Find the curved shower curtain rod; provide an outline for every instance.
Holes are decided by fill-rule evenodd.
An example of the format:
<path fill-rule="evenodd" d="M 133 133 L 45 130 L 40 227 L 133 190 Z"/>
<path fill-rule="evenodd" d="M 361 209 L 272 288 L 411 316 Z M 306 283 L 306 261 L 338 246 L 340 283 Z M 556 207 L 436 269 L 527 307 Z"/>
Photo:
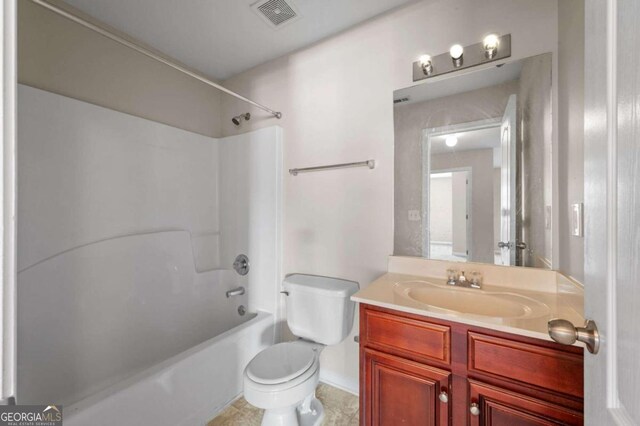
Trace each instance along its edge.
<path fill-rule="evenodd" d="M 223 92 L 250 104 L 271 114 L 278 119 L 282 118 L 282 113 L 271 109 L 234 92 L 222 86 L 199 74 L 194 72 L 159 55 L 124 38 L 119 36 L 72 13 L 48 2 L 44 0 L 31 0 L 32 2 L 41 6 L 57 14 L 83 26 L 146 56 L 162 63 Z"/>

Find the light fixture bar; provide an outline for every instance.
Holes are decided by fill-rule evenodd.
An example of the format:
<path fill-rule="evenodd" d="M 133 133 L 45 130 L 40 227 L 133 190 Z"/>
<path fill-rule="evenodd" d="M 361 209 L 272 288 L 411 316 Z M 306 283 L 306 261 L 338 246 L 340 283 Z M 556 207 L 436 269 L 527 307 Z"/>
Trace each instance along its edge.
<path fill-rule="evenodd" d="M 487 55 L 483 41 L 469 46 L 465 46 L 463 50 L 464 60 L 458 61 L 459 65 L 456 66 L 456 61 L 453 60 L 450 52 L 445 53 L 430 57 L 430 72 L 426 74 L 423 62 L 420 60 L 413 62 L 413 80 L 414 82 L 456 71 L 507 58 L 511 56 L 511 34 L 506 34 L 498 38 L 498 47 L 492 55 Z"/>

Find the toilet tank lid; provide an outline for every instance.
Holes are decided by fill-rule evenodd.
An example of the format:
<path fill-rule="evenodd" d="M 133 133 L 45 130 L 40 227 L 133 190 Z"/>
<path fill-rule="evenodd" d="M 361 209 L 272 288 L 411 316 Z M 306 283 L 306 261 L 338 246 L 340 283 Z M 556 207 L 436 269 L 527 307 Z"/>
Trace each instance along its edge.
<path fill-rule="evenodd" d="M 284 280 L 284 287 L 286 291 L 295 285 L 297 290 L 322 294 L 325 296 L 344 297 L 349 297 L 357 292 L 359 288 L 358 282 L 343 279 L 320 276 L 303 274 L 296 274 L 287 275 Z"/>

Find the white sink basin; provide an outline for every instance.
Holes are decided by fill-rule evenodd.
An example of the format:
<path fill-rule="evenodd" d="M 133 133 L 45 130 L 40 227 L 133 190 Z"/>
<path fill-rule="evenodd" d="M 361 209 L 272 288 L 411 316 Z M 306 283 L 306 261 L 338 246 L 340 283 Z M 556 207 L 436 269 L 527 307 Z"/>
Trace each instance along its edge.
<path fill-rule="evenodd" d="M 401 297 L 415 302 L 425 309 L 437 312 L 460 314 L 496 318 L 531 318 L 548 314 L 550 308 L 545 304 L 527 297 L 507 292 L 491 292 L 482 290 L 439 285 L 425 281 L 396 282 L 394 290 Z"/>

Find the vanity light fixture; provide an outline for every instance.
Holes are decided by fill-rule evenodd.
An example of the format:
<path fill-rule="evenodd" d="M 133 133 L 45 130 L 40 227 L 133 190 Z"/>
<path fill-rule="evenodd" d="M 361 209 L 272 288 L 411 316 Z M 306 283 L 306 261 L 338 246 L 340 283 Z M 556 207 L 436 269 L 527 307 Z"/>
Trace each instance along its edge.
<path fill-rule="evenodd" d="M 457 145 L 458 141 L 458 140 L 457 136 L 453 135 L 450 135 L 446 137 L 445 142 L 446 146 L 450 147 L 454 147 Z"/>
<path fill-rule="evenodd" d="M 493 58 L 496 54 L 498 49 L 499 43 L 499 37 L 495 34 L 488 34 L 483 40 L 483 47 L 485 51 L 485 58 L 489 59 Z"/>
<path fill-rule="evenodd" d="M 431 57 L 432 56 L 424 54 L 426 55 L 422 55 L 419 59 L 424 75 L 428 76 L 432 74 L 433 73 L 433 69 Z"/>
<path fill-rule="evenodd" d="M 455 71 L 506 59 L 511 56 L 511 34 L 501 35 L 490 33 L 477 43 L 464 46 L 460 44 L 456 44 L 452 45 L 448 52 L 439 54 L 435 56 L 423 55 L 413 62 L 413 80 L 414 82 L 438 76 Z"/>
<path fill-rule="evenodd" d="M 453 62 L 453 65 L 457 68 L 461 67 L 462 66 L 464 49 L 460 44 L 455 44 L 451 47 L 449 52 Z"/>

